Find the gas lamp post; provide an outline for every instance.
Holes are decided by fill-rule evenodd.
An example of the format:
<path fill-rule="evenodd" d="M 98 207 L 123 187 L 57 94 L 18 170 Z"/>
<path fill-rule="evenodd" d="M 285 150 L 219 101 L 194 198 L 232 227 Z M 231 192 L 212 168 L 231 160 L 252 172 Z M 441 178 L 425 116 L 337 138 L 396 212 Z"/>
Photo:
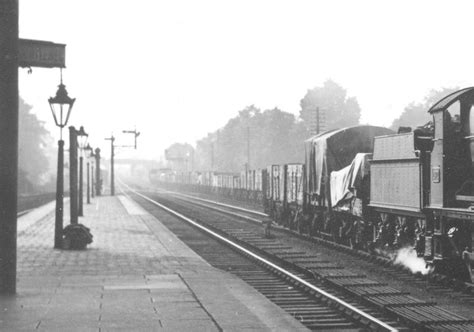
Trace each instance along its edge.
<path fill-rule="evenodd" d="M 63 216 L 64 179 L 64 142 L 62 138 L 62 129 L 66 126 L 71 113 L 72 108 L 76 98 L 70 98 L 62 80 L 62 68 L 61 70 L 61 77 L 60 84 L 56 93 L 56 96 L 48 99 L 48 100 L 56 126 L 60 127 L 60 139 L 58 142 L 58 161 L 56 199 L 55 233 L 54 248 L 58 249 L 62 247 Z"/>
<path fill-rule="evenodd" d="M 80 149 L 79 166 L 79 191 L 78 216 L 83 216 L 83 159 L 84 151 L 86 147 L 88 136 L 88 135 L 85 131 L 83 126 L 82 125 L 77 133 L 79 149 Z"/>
<path fill-rule="evenodd" d="M 91 192 L 90 188 L 91 186 L 91 179 L 90 181 L 91 174 L 90 170 L 91 166 L 91 162 L 90 161 L 93 156 L 93 149 L 90 145 L 88 143 L 85 149 L 86 157 L 86 168 L 87 172 L 86 173 L 87 178 L 86 183 L 87 185 L 86 190 L 87 204 L 90 204 Z"/>
<path fill-rule="evenodd" d="M 90 162 L 91 168 L 91 181 L 90 185 L 91 197 L 94 198 L 95 196 L 95 175 L 95 167 L 96 155 L 92 149 L 91 153 L 90 158 L 91 156 L 91 164 Z"/>
<path fill-rule="evenodd" d="M 106 140 L 110 140 L 111 142 L 111 178 L 110 191 L 110 195 L 113 196 L 115 195 L 115 183 L 114 166 L 114 162 L 115 150 L 114 152 L 115 147 L 114 144 L 115 138 L 112 133 L 111 137 L 107 138 L 104 139 Z"/>
<path fill-rule="evenodd" d="M 99 148 L 96 148 L 95 151 L 94 155 L 95 163 L 95 177 L 94 181 L 95 185 L 95 195 L 97 196 L 101 196 L 102 182 L 102 180 L 100 170 L 100 161 L 101 157 Z"/>

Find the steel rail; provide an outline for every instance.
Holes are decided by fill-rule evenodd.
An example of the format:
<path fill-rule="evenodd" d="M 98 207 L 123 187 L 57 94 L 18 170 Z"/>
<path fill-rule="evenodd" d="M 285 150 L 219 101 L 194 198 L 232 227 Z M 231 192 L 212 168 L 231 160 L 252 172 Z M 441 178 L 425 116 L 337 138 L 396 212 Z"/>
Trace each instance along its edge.
<path fill-rule="evenodd" d="M 265 213 L 253 210 L 247 209 L 233 205 L 222 203 L 215 201 L 201 198 L 194 196 L 167 190 L 160 189 L 158 190 L 160 191 L 156 190 L 154 191 L 160 192 L 159 191 L 172 194 L 172 195 L 188 197 L 188 198 L 209 203 L 216 205 L 225 207 L 239 211 L 245 212 L 253 214 L 264 217 L 269 217 L 269 215 Z"/>
<path fill-rule="evenodd" d="M 177 217 L 187 222 L 218 239 L 222 241 L 260 262 L 269 266 L 290 278 L 294 279 L 304 286 L 337 303 L 365 318 L 376 325 L 380 328 L 386 331 L 398 331 L 398 330 L 346 302 L 323 290 L 311 284 L 290 272 L 261 257 L 260 256 L 241 246 L 205 227 L 181 214 L 165 206 L 142 194 L 134 190 L 124 183 L 120 181 L 129 190 L 137 195 Z"/>
<path fill-rule="evenodd" d="M 188 199 L 181 197 L 176 197 L 179 199 L 183 201 L 188 202 L 197 206 L 203 207 L 216 211 L 229 215 L 240 218 L 245 220 L 254 222 L 260 224 L 262 224 L 262 220 L 253 218 L 249 216 L 237 213 L 232 211 L 219 208 L 215 206 L 210 205 L 194 201 L 192 199 Z M 211 204 L 214 204 L 214 202 L 209 200 L 208 202 Z M 160 191 L 155 191 L 156 193 L 160 193 Z M 168 192 L 164 191 L 165 195 Z M 177 196 L 181 196 L 179 195 L 174 195 Z M 170 195 L 174 196 L 173 194 Z"/>
<path fill-rule="evenodd" d="M 26 214 L 35 209 L 36 208 L 32 208 L 30 209 L 29 209 L 21 211 L 17 211 L 17 217 L 20 217 Z"/>

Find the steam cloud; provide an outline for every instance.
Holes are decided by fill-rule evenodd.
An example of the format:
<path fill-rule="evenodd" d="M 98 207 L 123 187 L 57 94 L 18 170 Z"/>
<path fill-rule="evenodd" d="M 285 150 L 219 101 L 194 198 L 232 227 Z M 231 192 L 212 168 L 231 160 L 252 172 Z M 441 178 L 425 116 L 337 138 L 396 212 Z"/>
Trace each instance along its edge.
<path fill-rule="evenodd" d="M 424 275 L 430 274 L 433 270 L 432 266 L 427 268 L 425 260 L 417 256 L 416 251 L 412 248 L 407 247 L 401 249 L 397 251 L 394 262 L 395 264 L 402 265 L 410 269 L 411 272 L 414 273 L 420 272 Z"/>

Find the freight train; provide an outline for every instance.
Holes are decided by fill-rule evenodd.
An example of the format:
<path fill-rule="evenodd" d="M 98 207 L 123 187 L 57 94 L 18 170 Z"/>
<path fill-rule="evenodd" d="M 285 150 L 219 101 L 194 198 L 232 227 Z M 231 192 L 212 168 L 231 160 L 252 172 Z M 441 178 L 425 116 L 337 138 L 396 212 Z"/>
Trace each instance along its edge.
<path fill-rule="evenodd" d="M 305 163 L 273 165 L 264 170 L 245 171 L 240 174 L 203 172 L 185 176 L 174 173 L 160 174 L 161 178 L 154 176 L 154 181 L 179 183 L 189 189 L 209 192 L 263 204 L 265 210 L 278 223 L 310 235 L 326 238 L 361 250 L 387 252 L 410 246 L 440 273 L 470 282 L 470 272 L 462 259 L 464 254 L 472 251 L 472 232 L 471 225 L 474 219 L 474 111 L 474 88 L 467 88 L 455 92 L 440 100 L 428 110 L 433 120 L 414 130 L 402 128 L 396 133 L 386 128 L 373 126 L 357 126 L 323 132 L 305 141 Z"/>

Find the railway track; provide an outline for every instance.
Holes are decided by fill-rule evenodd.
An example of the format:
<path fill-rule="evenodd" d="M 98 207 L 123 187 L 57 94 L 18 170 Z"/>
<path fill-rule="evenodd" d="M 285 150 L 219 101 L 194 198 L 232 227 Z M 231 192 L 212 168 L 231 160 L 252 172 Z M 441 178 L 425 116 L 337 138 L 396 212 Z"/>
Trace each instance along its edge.
<path fill-rule="evenodd" d="M 41 194 L 26 196 L 19 196 L 18 199 L 17 208 L 18 212 L 17 213 L 17 217 L 19 217 L 26 214 L 32 210 L 51 201 L 55 199 L 55 193 L 45 193 Z"/>
<path fill-rule="evenodd" d="M 228 234 L 238 242 L 245 246 L 249 246 L 257 250 L 262 254 L 274 257 L 282 264 L 295 269 L 300 273 L 309 273 L 323 284 L 362 301 L 366 305 L 396 317 L 413 328 L 428 330 L 463 330 L 467 331 L 474 330 L 474 322 L 444 309 L 432 302 L 417 299 L 406 292 L 395 289 L 386 284 L 368 279 L 364 274 L 355 274 L 327 260 L 322 260 L 316 255 L 309 255 L 305 252 L 298 252 L 274 239 L 267 239 L 262 237 L 261 226 L 258 230 L 245 228 L 243 223 L 236 223 L 236 218 L 249 220 L 256 219 L 256 214 L 251 211 L 234 207 L 230 211 L 225 204 L 220 204 L 216 207 L 211 201 L 200 200 L 181 195 L 181 199 L 193 204 L 194 208 L 183 207 L 182 203 L 178 204 L 165 199 L 167 205 L 178 206 L 180 210 L 199 219 L 210 219 L 204 216 L 203 211 L 212 207 L 215 213 L 234 215 L 234 221 L 230 222 L 224 218 L 212 218 L 212 227 Z"/>
<path fill-rule="evenodd" d="M 311 330 L 328 330 L 346 331 L 375 330 L 384 331 L 407 330 L 404 326 L 389 317 L 375 310 L 362 306 L 342 293 L 332 290 L 326 285 L 308 272 L 288 265 L 283 267 L 279 258 L 275 261 L 263 253 L 256 253 L 243 245 L 239 240 L 230 238 L 214 227 L 204 226 L 180 214 L 144 195 L 138 193 L 133 195 L 139 202 L 143 206 L 153 214 L 161 213 L 163 209 L 193 226 L 195 228 L 184 228 L 181 223 L 171 222 L 166 222 L 167 217 L 162 219 L 166 226 L 176 234 L 195 251 L 216 267 L 231 272 L 248 283 L 272 301 L 281 307 Z M 196 227 L 203 231 L 205 235 L 195 231 Z M 252 233 L 246 233 L 247 237 L 253 238 Z M 214 236 L 214 240 L 209 240 L 208 235 Z M 227 248 L 221 248 L 224 243 Z"/>
<path fill-rule="evenodd" d="M 412 273 L 409 269 L 400 265 L 394 265 L 392 260 L 385 257 L 372 255 L 364 251 L 356 250 L 342 244 L 340 244 L 318 237 L 311 237 L 301 234 L 296 231 L 277 225 L 274 229 L 279 232 L 283 232 L 292 236 L 298 237 L 306 241 L 310 241 L 354 256 L 382 267 L 387 276 L 399 279 L 411 284 L 426 283 L 427 280 L 430 284 L 427 288 L 432 293 L 444 296 L 448 296 L 460 302 L 470 305 L 474 305 L 474 286 L 471 284 L 450 279 L 443 275 L 432 273 L 426 276 Z M 269 217 L 265 213 L 244 208 L 237 207 L 227 203 L 223 203 L 203 198 L 176 192 L 159 190 L 172 195 L 193 201 L 202 206 L 235 216 L 237 214 L 232 211 L 237 211 L 241 218 L 254 223 L 261 223 L 266 221 Z"/>

